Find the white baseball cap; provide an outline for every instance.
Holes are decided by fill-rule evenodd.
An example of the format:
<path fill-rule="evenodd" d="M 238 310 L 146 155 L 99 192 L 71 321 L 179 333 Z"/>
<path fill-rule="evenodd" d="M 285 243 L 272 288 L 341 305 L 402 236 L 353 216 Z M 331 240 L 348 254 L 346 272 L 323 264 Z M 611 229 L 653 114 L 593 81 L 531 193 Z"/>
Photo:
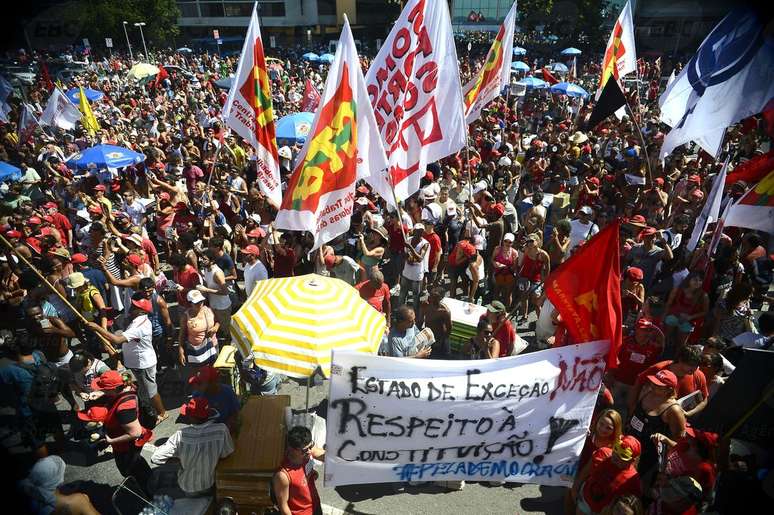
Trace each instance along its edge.
<path fill-rule="evenodd" d="M 198 290 L 193 289 L 188 292 L 187 297 L 188 302 L 194 304 L 202 303 L 205 299 L 202 293 Z"/>

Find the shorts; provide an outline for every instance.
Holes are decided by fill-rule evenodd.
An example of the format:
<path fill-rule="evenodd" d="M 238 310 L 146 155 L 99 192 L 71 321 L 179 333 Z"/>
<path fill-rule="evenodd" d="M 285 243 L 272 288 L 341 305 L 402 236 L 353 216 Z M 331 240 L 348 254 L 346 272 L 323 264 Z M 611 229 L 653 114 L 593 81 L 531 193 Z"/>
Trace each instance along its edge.
<path fill-rule="evenodd" d="M 142 398 L 148 400 L 158 394 L 158 386 L 156 380 L 156 364 L 150 367 L 142 369 L 130 369 L 134 375 L 137 383 L 138 395 Z"/>
<path fill-rule="evenodd" d="M 677 329 L 683 333 L 690 333 L 694 331 L 694 326 L 689 322 L 685 321 L 681 321 L 677 316 L 670 314 L 665 317 L 664 322 L 666 326 L 679 328 Z"/>
<path fill-rule="evenodd" d="M 515 281 L 515 276 L 510 273 L 498 273 L 494 275 L 494 281 L 497 286 L 508 286 L 508 287 L 513 285 Z"/>

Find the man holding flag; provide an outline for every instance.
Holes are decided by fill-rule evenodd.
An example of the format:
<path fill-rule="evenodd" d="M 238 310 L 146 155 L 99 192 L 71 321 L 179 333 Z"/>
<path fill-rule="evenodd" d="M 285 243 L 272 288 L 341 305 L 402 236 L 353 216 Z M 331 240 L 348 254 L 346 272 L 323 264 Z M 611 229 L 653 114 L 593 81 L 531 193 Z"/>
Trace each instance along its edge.
<path fill-rule="evenodd" d="M 370 104 L 355 45 L 346 16 L 334 61 L 330 67 L 322 98 L 322 107 L 317 111 L 305 145 L 296 161 L 297 165 L 290 179 L 276 222 L 276 228 L 311 232 L 315 238 L 313 250 L 349 229 L 355 195 L 355 184 L 357 180 L 370 177 L 371 170 L 384 170 L 387 166 L 387 161 L 372 108 Z"/>
<path fill-rule="evenodd" d="M 275 134 L 275 127 L 272 103 L 272 96 L 256 8 L 257 2 L 253 9 L 250 23 L 232 87 L 223 110 L 223 116 L 227 125 L 248 142 L 255 149 L 256 167 L 259 188 L 273 206 L 278 208 L 281 202 L 282 196 L 278 150 Z"/>

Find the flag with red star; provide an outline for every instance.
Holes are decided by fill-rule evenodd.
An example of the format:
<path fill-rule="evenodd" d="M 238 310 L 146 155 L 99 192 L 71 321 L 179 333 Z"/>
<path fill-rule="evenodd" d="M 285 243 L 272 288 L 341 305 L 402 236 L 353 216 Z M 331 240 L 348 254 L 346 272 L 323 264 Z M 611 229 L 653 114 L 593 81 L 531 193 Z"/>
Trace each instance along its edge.
<path fill-rule="evenodd" d="M 620 253 L 619 238 L 620 220 L 616 220 L 596 235 L 578 250 L 565 262 L 552 272 L 546 281 L 546 294 L 558 311 L 574 343 L 582 343 L 599 340 L 607 340 L 611 342 L 607 363 L 609 368 L 617 368 L 617 354 L 621 344 L 622 330 L 622 319 L 620 273 Z"/>

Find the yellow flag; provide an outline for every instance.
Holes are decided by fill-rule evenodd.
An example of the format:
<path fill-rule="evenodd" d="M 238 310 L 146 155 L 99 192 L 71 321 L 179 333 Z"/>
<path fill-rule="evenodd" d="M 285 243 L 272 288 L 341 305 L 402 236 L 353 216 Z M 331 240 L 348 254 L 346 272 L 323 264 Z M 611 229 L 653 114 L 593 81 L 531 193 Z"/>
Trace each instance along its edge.
<path fill-rule="evenodd" d="M 79 100 L 79 108 L 83 115 L 82 124 L 87 131 L 92 137 L 100 128 L 100 127 L 92 111 L 84 92 L 83 87 L 80 87 Z"/>

